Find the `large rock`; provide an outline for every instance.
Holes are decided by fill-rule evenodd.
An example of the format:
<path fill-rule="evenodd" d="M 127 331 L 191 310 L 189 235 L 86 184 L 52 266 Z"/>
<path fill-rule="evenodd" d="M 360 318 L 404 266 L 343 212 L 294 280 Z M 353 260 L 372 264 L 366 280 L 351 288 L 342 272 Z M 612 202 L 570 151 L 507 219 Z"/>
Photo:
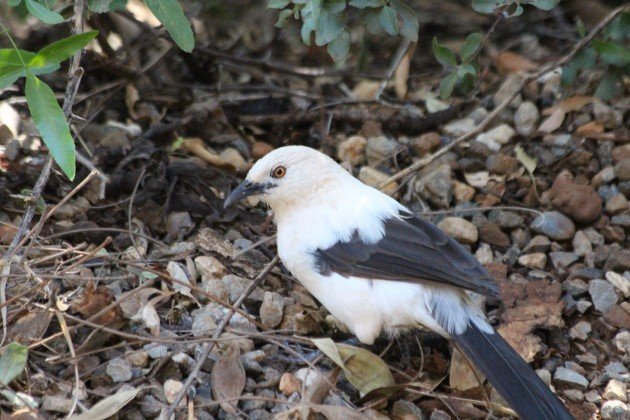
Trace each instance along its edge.
<path fill-rule="evenodd" d="M 591 223 L 595 221 L 600 217 L 602 209 L 602 199 L 592 186 L 588 185 L 582 185 L 574 182 L 569 172 L 563 170 L 556 178 L 552 187 L 547 193 L 552 205 L 557 209 L 579 223 Z"/>

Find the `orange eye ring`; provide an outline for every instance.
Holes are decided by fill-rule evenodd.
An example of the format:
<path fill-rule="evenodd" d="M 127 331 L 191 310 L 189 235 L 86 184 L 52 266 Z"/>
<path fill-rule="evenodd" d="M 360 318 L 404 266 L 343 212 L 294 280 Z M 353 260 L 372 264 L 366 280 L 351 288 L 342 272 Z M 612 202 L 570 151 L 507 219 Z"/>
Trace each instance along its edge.
<path fill-rule="evenodd" d="M 276 166 L 272 171 L 271 176 L 276 179 L 283 178 L 286 174 L 286 167 L 282 166 Z"/>

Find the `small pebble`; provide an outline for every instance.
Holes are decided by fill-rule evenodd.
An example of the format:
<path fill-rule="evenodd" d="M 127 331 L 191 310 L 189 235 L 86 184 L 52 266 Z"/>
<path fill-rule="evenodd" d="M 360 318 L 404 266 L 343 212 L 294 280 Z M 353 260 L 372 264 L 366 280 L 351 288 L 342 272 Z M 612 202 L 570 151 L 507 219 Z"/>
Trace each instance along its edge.
<path fill-rule="evenodd" d="M 554 374 L 554 381 L 572 386 L 576 386 L 584 391 L 588 386 L 589 382 L 584 376 L 572 370 L 568 369 L 564 367 L 558 367 Z"/>
<path fill-rule="evenodd" d="M 571 220 L 558 211 L 552 211 L 543 213 L 535 218 L 533 222 L 530 224 L 530 228 L 536 232 L 543 234 L 555 240 L 567 240 L 572 238 L 575 232 L 575 226 Z"/>
<path fill-rule="evenodd" d="M 589 293 L 593 302 L 595 309 L 601 312 L 606 312 L 612 308 L 617 303 L 618 297 L 614 289 L 614 286 L 609 282 L 605 280 L 596 279 L 589 282 Z"/>
<path fill-rule="evenodd" d="M 617 400 L 621 401 L 626 402 L 628 401 L 627 396 L 627 384 L 616 379 L 611 379 L 607 385 L 603 394 L 603 398 L 610 400 Z"/>
<path fill-rule="evenodd" d="M 615 400 L 611 400 L 605 402 L 602 406 L 600 412 L 602 419 L 607 420 L 627 420 L 630 415 L 630 410 L 627 404 L 621 401 Z"/>
<path fill-rule="evenodd" d="M 585 340 L 587 339 L 592 330 L 591 323 L 584 321 L 580 321 L 574 326 L 570 329 L 569 333 L 570 337 L 574 339 Z"/>
<path fill-rule="evenodd" d="M 131 380 L 132 376 L 132 365 L 127 359 L 118 357 L 113 359 L 108 362 L 106 368 L 106 372 L 112 379 L 114 383 L 124 382 Z"/>
<path fill-rule="evenodd" d="M 285 373 L 281 376 L 278 388 L 285 396 L 289 396 L 294 393 L 301 391 L 301 384 L 300 380 L 290 373 Z"/>
<path fill-rule="evenodd" d="M 528 268 L 535 269 L 540 269 L 540 270 L 544 269 L 547 261 L 547 256 L 543 253 L 533 253 L 531 254 L 527 254 L 520 257 L 519 256 L 518 263 Z"/>
<path fill-rule="evenodd" d="M 438 224 L 438 227 L 448 235 L 460 242 L 466 244 L 475 244 L 478 238 L 478 233 L 477 229 L 473 224 L 462 218 L 456 217 L 447 217 Z"/>
<path fill-rule="evenodd" d="M 540 116 L 538 109 L 534 103 L 529 101 L 525 101 L 519 106 L 514 116 L 514 121 L 516 132 L 526 138 L 535 132 Z"/>

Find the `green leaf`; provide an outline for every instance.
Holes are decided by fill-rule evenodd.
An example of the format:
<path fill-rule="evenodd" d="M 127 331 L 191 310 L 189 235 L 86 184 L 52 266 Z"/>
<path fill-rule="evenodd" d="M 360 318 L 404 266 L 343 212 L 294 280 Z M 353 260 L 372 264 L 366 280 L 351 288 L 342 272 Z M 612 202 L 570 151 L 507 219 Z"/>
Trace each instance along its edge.
<path fill-rule="evenodd" d="M 480 47 L 482 41 L 482 37 L 481 33 L 473 33 L 468 36 L 465 41 L 461 49 L 460 53 L 462 61 L 467 62 L 472 58 Z"/>
<path fill-rule="evenodd" d="M 7 4 L 11 7 L 15 7 L 19 5 L 21 2 L 21 0 L 8 0 Z"/>
<path fill-rule="evenodd" d="M 287 23 L 289 18 L 293 15 L 293 10 L 289 9 L 283 9 L 279 14 L 278 19 L 275 25 L 275 26 L 279 28 L 283 28 L 285 27 Z"/>
<path fill-rule="evenodd" d="M 301 30 L 301 36 L 302 40 L 305 45 L 311 45 L 311 33 L 316 30 L 316 29 L 320 15 L 321 7 L 321 0 L 311 0 L 304 6 L 301 12 L 303 24 Z"/>
<path fill-rule="evenodd" d="M 64 20 L 63 16 L 56 12 L 50 10 L 34 0 L 25 0 L 25 3 L 28 10 L 32 15 L 41 21 L 47 24 L 55 24 L 62 23 Z"/>
<path fill-rule="evenodd" d="M 615 41 L 620 41 L 630 37 L 630 12 L 624 12 L 615 18 L 606 28 L 604 32 L 605 37 L 609 38 Z"/>
<path fill-rule="evenodd" d="M 327 9 L 322 9 L 320 13 L 316 29 L 316 34 L 315 43 L 319 46 L 325 45 L 337 38 L 342 32 L 345 26 L 345 14 L 341 13 L 332 14 Z"/>
<path fill-rule="evenodd" d="M 0 49 L 0 66 L 9 65 L 18 65 L 23 66 L 23 62 L 28 63 L 35 55 L 34 53 L 24 50 L 17 50 L 13 48 L 7 49 Z"/>
<path fill-rule="evenodd" d="M 472 8 L 479 13 L 490 14 L 494 13 L 495 7 L 503 6 L 505 3 L 504 1 L 488 0 L 472 0 Z"/>
<path fill-rule="evenodd" d="M 34 122 L 44 141 L 54 159 L 69 179 L 73 181 L 75 174 L 75 146 L 69 130 L 67 122 L 62 110 L 57 101 L 52 90 L 44 83 L 30 72 L 26 74 L 26 82 L 25 93 L 29 109 Z"/>
<path fill-rule="evenodd" d="M 447 99 L 452 94 L 453 90 L 458 78 L 457 72 L 453 72 L 443 78 L 440 84 L 440 96 L 442 100 Z"/>
<path fill-rule="evenodd" d="M 113 0 L 89 0 L 88 3 L 88 8 L 91 12 L 96 13 L 106 13 L 110 11 L 110 6 Z"/>
<path fill-rule="evenodd" d="M 419 23 L 415 12 L 406 4 L 400 0 L 390 0 L 390 4 L 400 18 L 402 22 L 400 33 L 411 41 L 416 42 L 418 41 Z"/>
<path fill-rule="evenodd" d="M 348 31 L 344 30 L 337 38 L 329 43 L 327 47 L 327 50 L 335 62 L 340 62 L 344 61 L 348 54 L 350 46 L 350 35 Z"/>
<path fill-rule="evenodd" d="M 346 6 L 346 1 L 344 0 L 325 0 L 323 7 L 327 11 L 332 14 L 336 14 L 340 13 L 344 11 Z"/>
<path fill-rule="evenodd" d="M 92 40 L 96 37 L 99 31 L 92 31 L 68 37 L 53 43 L 41 49 L 28 63 L 28 67 L 37 68 L 52 64 L 57 64 L 69 58 L 82 49 Z"/>
<path fill-rule="evenodd" d="M 622 84 L 622 75 L 623 71 L 619 69 L 609 67 L 604 74 L 600 83 L 595 93 L 595 95 L 603 99 L 608 100 L 613 98 L 619 95 L 623 91 Z"/>
<path fill-rule="evenodd" d="M 268 9 L 284 9 L 290 2 L 290 0 L 269 0 L 267 6 Z"/>
<path fill-rule="evenodd" d="M 457 72 L 459 78 L 463 78 L 467 75 L 477 76 L 476 75 L 476 70 L 474 66 L 470 64 L 462 64 L 462 65 L 458 67 Z"/>
<path fill-rule="evenodd" d="M 3 65 L 0 69 L 0 89 L 3 89 L 15 83 L 25 72 L 24 68 L 21 64 L 19 65 Z"/>
<path fill-rule="evenodd" d="M 398 25 L 396 13 L 393 8 L 388 6 L 384 6 L 379 14 L 379 18 L 381 25 L 386 32 L 391 35 L 398 35 Z"/>
<path fill-rule="evenodd" d="M 593 43 L 596 50 L 604 62 L 617 66 L 624 66 L 630 64 L 630 49 L 619 43 L 608 41 L 603 41 L 595 40 Z"/>
<path fill-rule="evenodd" d="M 11 381 L 21 374 L 25 367 L 28 355 L 28 348 L 12 341 L 5 349 L 0 358 L 0 381 L 4 386 L 8 386 Z"/>
<path fill-rule="evenodd" d="M 144 0 L 145 3 L 158 20 L 162 23 L 180 49 L 186 52 L 191 52 L 194 47 L 194 35 L 189 22 L 185 15 L 181 6 L 177 0 Z"/>
<path fill-rule="evenodd" d="M 595 49 L 590 47 L 580 50 L 562 71 L 561 80 L 564 86 L 572 84 L 577 77 L 579 70 L 593 67 L 596 63 L 597 55 Z"/>
<path fill-rule="evenodd" d="M 436 38 L 434 36 L 432 44 L 432 49 L 435 57 L 439 63 L 448 68 L 451 67 L 455 67 L 457 64 L 455 55 L 452 50 L 439 44 Z"/>
<path fill-rule="evenodd" d="M 531 4 L 539 9 L 547 11 L 552 9 L 558 5 L 559 1 L 560 0 L 527 0 L 527 3 Z"/>
<path fill-rule="evenodd" d="M 374 35 L 381 35 L 383 32 L 379 17 L 379 12 L 375 9 L 367 9 L 361 12 L 361 16 L 363 21 L 366 25 L 367 30 Z"/>
<path fill-rule="evenodd" d="M 353 7 L 360 9 L 371 8 L 377 8 L 383 6 L 384 2 L 380 0 L 351 0 L 348 4 Z"/>

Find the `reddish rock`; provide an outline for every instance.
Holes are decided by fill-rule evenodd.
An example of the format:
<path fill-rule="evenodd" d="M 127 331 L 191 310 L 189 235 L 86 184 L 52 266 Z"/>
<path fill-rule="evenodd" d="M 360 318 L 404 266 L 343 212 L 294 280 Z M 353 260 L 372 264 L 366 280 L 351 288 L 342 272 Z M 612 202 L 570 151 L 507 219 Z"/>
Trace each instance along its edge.
<path fill-rule="evenodd" d="M 614 163 L 620 162 L 621 160 L 630 158 L 630 144 L 626 144 L 624 145 L 618 146 L 612 149 L 612 158 Z"/>
<path fill-rule="evenodd" d="M 494 154 L 488 157 L 486 161 L 486 168 L 491 172 L 500 174 L 504 175 L 508 175 L 513 173 L 517 171 L 519 167 L 519 162 L 516 158 L 500 153 Z"/>
<path fill-rule="evenodd" d="M 433 150 L 438 147 L 441 143 L 440 135 L 436 132 L 429 132 L 411 140 L 411 145 L 413 149 L 420 158 Z"/>
<path fill-rule="evenodd" d="M 548 197 L 554 208 L 565 214 L 577 222 L 582 223 L 591 223 L 596 221 L 601 215 L 603 201 L 592 186 L 578 184 L 572 179 L 571 174 L 567 171 L 562 171 L 556 178 L 554 183 L 549 191 L 547 191 Z"/>
<path fill-rule="evenodd" d="M 502 247 L 507 247 L 510 245 L 510 241 L 509 237 L 505 234 L 497 224 L 489 222 L 490 223 L 484 223 L 479 230 L 479 234 L 482 241 L 487 243 L 491 245 Z"/>

